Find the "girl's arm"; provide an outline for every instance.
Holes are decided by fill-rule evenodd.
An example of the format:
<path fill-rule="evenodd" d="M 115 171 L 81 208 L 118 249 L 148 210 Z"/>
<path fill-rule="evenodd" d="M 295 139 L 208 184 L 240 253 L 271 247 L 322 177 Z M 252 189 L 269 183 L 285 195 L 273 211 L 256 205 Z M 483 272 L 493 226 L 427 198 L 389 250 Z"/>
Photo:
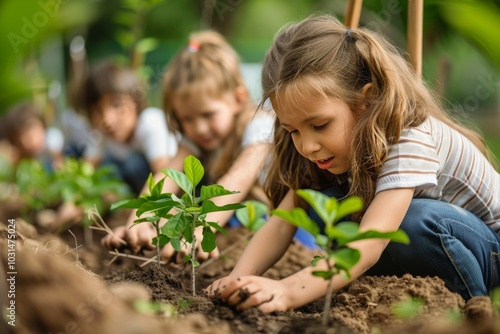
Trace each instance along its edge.
<path fill-rule="evenodd" d="M 276 216 L 272 216 L 267 223 L 262 226 L 255 234 L 234 268 L 228 276 L 218 280 L 211 284 L 207 289 L 210 294 L 214 294 L 236 278 L 249 275 L 261 275 L 268 269 L 274 265 L 283 255 L 288 248 L 296 231 L 296 227 Z M 285 210 L 291 210 L 294 206 L 294 192 L 290 190 L 280 204 L 278 208 Z"/>
<path fill-rule="evenodd" d="M 216 183 L 231 191 L 237 191 L 240 193 L 214 198 L 213 201 L 216 205 L 222 205 L 232 203 L 238 203 L 244 201 L 251 189 L 257 182 L 260 173 L 264 167 L 265 162 L 269 155 L 272 147 L 270 143 L 257 143 L 249 146 L 243 149 L 229 169 Z M 212 213 L 207 216 L 207 221 L 218 222 L 222 227 L 227 223 L 234 213 L 234 211 L 223 211 Z"/>
<path fill-rule="evenodd" d="M 246 309 L 252 307 L 257 307 L 264 312 L 268 312 L 292 309 L 304 305 L 325 295 L 327 288 L 327 281 L 311 275 L 311 271 L 327 269 L 325 264 L 319 263 L 316 267 L 308 267 L 280 281 L 276 281 L 256 276 L 245 276 L 227 281 L 226 286 L 220 290 L 222 299 L 227 301 L 231 304 L 237 305 L 238 309 Z M 407 211 L 413 196 L 414 188 L 384 190 L 376 195 L 361 221 L 360 230 L 375 229 L 381 231 L 393 231 L 398 229 Z M 347 281 L 338 276 L 333 278 L 334 291 L 338 290 L 357 278 L 377 262 L 389 241 L 381 239 L 368 239 L 352 243 L 348 245 L 361 251 L 361 260 L 351 269 L 351 279 Z M 260 253 L 254 249 L 254 255 L 261 256 L 269 251 L 269 246 L 274 245 L 280 236 L 275 235 L 273 240 L 266 245 L 261 245 L 262 249 Z M 254 272 L 239 269 L 237 273 L 250 274 L 261 274 L 257 270 L 263 269 L 260 265 L 253 264 L 251 269 L 256 271 Z M 236 268 L 246 267 L 244 262 L 249 261 L 254 262 L 260 260 L 247 256 L 241 258 Z M 239 291 L 246 288 L 251 295 L 246 301 L 240 303 Z"/>

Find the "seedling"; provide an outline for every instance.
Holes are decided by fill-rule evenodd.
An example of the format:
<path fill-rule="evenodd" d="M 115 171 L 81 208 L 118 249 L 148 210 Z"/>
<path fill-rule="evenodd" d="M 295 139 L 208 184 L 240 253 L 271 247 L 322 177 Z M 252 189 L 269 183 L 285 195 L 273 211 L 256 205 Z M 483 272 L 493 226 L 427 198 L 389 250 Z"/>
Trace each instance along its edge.
<path fill-rule="evenodd" d="M 191 244 L 191 254 L 184 257 L 184 262 L 192 263 L 192 291 L 195 296 L 195 269 L 199 264 L 195 257 L 197 241 L 195 231 L 198 227 L 203 229 L 201 245 L 203 251 L 208 253 L 216 248 L 216 237 L 213 229 L 227 235 L 226 231 L 216 222 L 205 221 L 207 214 L 213 212 L 239 209 L 245 206 L 239 203 L 228 204 L 221 206 L 215 205 L 210 199 L 221 196 L 233 194 L 238 192 L 226 190 L 222 185 L 202 185 L 199 198 L 195 195 L 195 191 L 204 174 L 204 168 L 198 159 L 190 155 L 184 159 L 184 173 L 174 169 L 163 169 L 162 172 L 176 183 L 184 193 L 180 198 L 171 193 L 162 193 L 165 177 L 156 183 L 151 174 L 148 180 L 148 188 L 151 193 L 136 199 L 121 201 L 112 205 L 111 209 L 124 208 L 137 209 L 136 214 L 138 218 L 135 223 L 149 222 L 154 225 L 156 232 L 153 242 L 157 249 L 157 260 L 160 261 L 160 248 L 170 243 L 177 252 L 182 252 L 182 245 Z M 159 220 L 166 219 L 166 223 L 161 226 Z M 148 217 L 139 218 L 144 214 L 149 214 Z"/>
<path fill-rule="evenodd" d="M 241 203 L 247 207 L 235 211 L 236 216 L 242 225 L 246 227 L 249 231 L 254 232 L 258 230 L 266 221 L 265 217 L 268 212 L 268 206 L 260 201 L 251 200 Z"/>
<path fill-rule="evenodd" d="M 106 202 L 104 194 L 120 198 L 128 197 L 130 194 L 128 187 L 122 182 L 116 179 L 109 167 L 103 166 L 95 168 L 89 163 L 82 160 L 67 158 L 60 167 L 56 170 L 55 174 L 57 181 L 59 193 L 61 194 L 63 203 L 72 203 L 82 208 L 84 213 L 93 208 L 101 212 L 104 209 Z M 83 220 L 84 227 L 88 227 L 92 223 L 85 214 Z"/>
<path fill-rule="evenodd" d="M 408 236 L 401 230 L 390 232 L 380 232 L 375 230 L 359 231 L 359 226 L 356 222 L 338 221 L 342 218 L 362 210 L 363 203 L 360 197 L 350 197 L 340 202 L 321 193 L 310 189 L 296 191 L 297 195 L 304 199 L 316 212 L 325 224 L 324 234 L 320 234 L 320 228 L 317 223 L 310 219 L 302 208 L 295 208 L 289 211 L 280 209 L 272 210 L 270 215 L 275 215 L 289 222 L 295 226 L 303 228 L 314 236 L 316 244 L 325 251 L 325 255 L 316 255 L 311 262 L 312 267 L 320 261 L 325 261 L 328 270 L 312 271 L 313 275 L 328 281 L 323 317 L 322 321 L 324 326 L 328 324 L 333 286 L 332 282 L 335 275 L 340 275 L 345 279 L 351 278 L 350 269 L 360 260 L 360 251 L 351 247 L 347 244 L 355 241 L 375 238 L 386 239 L 407 244 L 409 240 Z"/>

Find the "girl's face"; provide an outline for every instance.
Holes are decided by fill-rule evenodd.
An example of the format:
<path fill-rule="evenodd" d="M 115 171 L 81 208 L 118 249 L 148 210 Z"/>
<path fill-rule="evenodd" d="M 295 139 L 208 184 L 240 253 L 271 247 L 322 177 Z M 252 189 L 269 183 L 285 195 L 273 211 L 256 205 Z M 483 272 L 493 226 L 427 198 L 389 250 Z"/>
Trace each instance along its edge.
<path fill-rule="evenodd" d="M 132 137 L 138 120 L 138 111 L 134 102 L 130 96 L 123 94 L 106 94 L 99 100 L 91 114 L 91 121 L 93 126 L 101 131 L 106 135 L 120 142 L 126 142 Z"/>
<path fill-rule="evenodd" d="M 351 109 L 344 103 L 337 99 L 330 98 L 328 99 L 314 99 L 300 102 L 296 105 L 287 105 L 286 101 L 281 100 L 278 104 L 273 99 L 273 105 L 278 118 L 282 127 L 289 133 L 298 152 L 304 157 L 316 164 L 318 168 L 327 170 L 334 174 L 341 174 L 350 170 L 349 155 L 350 145 L 353 123 L 353 117 Z"/>
<path fill-rule="evenodd" d="M 174 98 L 172 102 L 172 106 L 184 134 L 198 146 L 206 151 L 213 151 L 221 147 L 229 136 L 234 132 L 235 126 L 235 117 L 240 111 L 243 106 L 235 94 L 228 93 L 218 98 L 211 97 L 206 94 L 193 95 L 188 98 Z"/>

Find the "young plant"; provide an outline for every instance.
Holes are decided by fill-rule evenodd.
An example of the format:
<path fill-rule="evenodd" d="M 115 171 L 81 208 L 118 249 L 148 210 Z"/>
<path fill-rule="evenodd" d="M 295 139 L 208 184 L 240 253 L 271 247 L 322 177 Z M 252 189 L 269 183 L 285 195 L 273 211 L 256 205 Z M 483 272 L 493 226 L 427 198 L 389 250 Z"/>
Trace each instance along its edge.
<path fill-rule="evenodd" d="M 345 279 L 350 279 L 350 269 L 360 260 L 360 251 L 351 247 L 347 244 L 355 241 L 375 238 L 386 239 L 407 244 L 409 240 L 408 236 L 401 230 L 389 232 L 380 232 L 375 230 L 359 231 L 359 226 L 356 222 L 338 221 L 342 218 L 359 211 L 363 208 L 362 200 L 358 197 L 350 197 L 340 202 L 321 193 L 310 189 L 304 190 L 296 190 L 297 195 L 304 199 L 316 212 L 325 224 L 324 234 L 320 234 L 320 228 L 317 223 L 310 219 L 302 208 L 295 208 L 289 211 L 280 209 L 272 210 L 270 215 L 276 215 L 296 226 L 304 229 L 314 236 L 316 244 L 326 251 L 324 255 L 316 255 L 311 263 L 312 267 L 322 260 L 327 264 L 327 270 L 311 272 L 314 275 L 328 281 L 322 324 L 327 325 L 329 317 L 333 286 L 332 282 L 335 275 L 340 275 Z"/>
<path fill-rule="evenodd" d="M 249 230 L 249 231 L 254 232 L 258 230 L 261 226 L 265 224 L 266 220 L 265 216 L 268 212 L 268 206 L 260 201 L 252 200 L 241 203 L 247 207 L 237 210 L 236 210 L 235 214 L 239 222 Z"/>
<path fill-rule="evenodd" d="M 62 202 L 73 204 L 81 208 L 85 212 L 95 207 L 99 211 L 104 210 L 107 203 L 106 197 L 119 198 L 117 199 L 125 198 L 130 196 L 130 191 L 126 184 L 116 178 L 109 167 L 103 166 L 95 168 L 89 163 L 82 160 L 67 158 L 60 167 L 56 169 L 55 175 L 57 179 L 57 188 L 62 197 Z M 84 227 L 88 227 L 92 223 L 85 214 L 83 220 Z"/>
<path fill-rule="evenodd" d="M 239 209 L 245 206 L 239 203 L 228 204 L 221 206 L 216 205 L 210 199 L 221 196 L 233 194 L 238 192 L 226 190 L 222 185 L 215 185 L 201 186 L 200 195 L 196 197 L 196 188 L 204 175 L 204 168 L 198 159 L 191 155 L 184 159 L 184 173 L 174 169 L 163 169 L 162 172 L 176 183 L 184 193 L 180 198 L 171 193 L 162 193 L 165 177 L 156 183 L 151 174 L 148 180 L 149 195 L 144 195 L 140 198 L 123 201 L 113 204 L 112 209 L 123 208 L 137 209 L 137 217 L 141 217 L 144 213 L 150 216 L 137 219 L 135 223 L 149 222 L 155 226 L 157 236 L 152 240 L 157 249 L 157 258 L 160 262 L 160 248 L 170 243 L 177 252 L 182 252 L 182 245 L 191 244 L 191 254 L 184 257 L 184 262 L 192 262 L 192 291 L 195 296 L 195 269 L 199 264 L 195 257 L 197 241 L 195 230 L 201 227 L 202 231 L 201 249 L 205 252 L 212 252 L 216 246 L 215 230 L 227 235 L 226 231 L 216 222 L 205 221 L 207 214 L 213 212 Z M 166 219 L 166 223 L 160 226 L 160 219 Z"/>

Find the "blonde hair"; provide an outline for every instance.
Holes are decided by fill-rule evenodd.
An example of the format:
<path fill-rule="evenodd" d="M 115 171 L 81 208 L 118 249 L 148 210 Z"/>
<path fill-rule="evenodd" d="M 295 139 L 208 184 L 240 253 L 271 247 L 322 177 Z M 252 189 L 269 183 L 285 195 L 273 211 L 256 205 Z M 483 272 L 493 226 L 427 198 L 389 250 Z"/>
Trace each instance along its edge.
<path fill-rule="evenodd" d="M 220 98 L 229 92 L 234 93 L 239 86 L 247 89 L 240 68 L 240 59 L 235 50 L 231 47 L 223 36 L 214 31 L 203 31 L 189 35 L 189 45 L 177 53 L 168 66 L 164 75 L 163 88 L 163 107 L 169 120 L 169 127 L 174 131 L 184 132 L 172 107 L 172 102 L 175 97 L 188 98 L 196 94 L 203 94 L 215 98 Z M 245 107 L 236 115 L 234 134 L 229 137 L 224 147 L 216 159 L 208 152 L 203 152 L 201 159 L 208 166 L 210 181 L 215 181 L 227 171 L 229 167 L 239 154 L 244 130 L 251 118 L 255 109 L 251 107 L 251 103 L 247 103 Z"/>
<path fill-rule="evenodd" d="M 263 103 L 269 99 L 275 108 L 278 100 L 283 99 L 288 105 L 316 97 L 337 98 L 347 104 L 353 112 L 354 122 L 350 152 L 350 175 L 351 181 L 349 195 L 361 196 L 366 208 L 373 200 L 378 172 L 385 161 L 391 145 L 397 143 L 403 128 L 418 126 L 430 116 L 437 118 L 466 136 L 489 158 L 489 153 L 481 136 L 477 133 L 462 126 L 445 113 L 438 100 L 416 75 L 397 49 L 380 34 L 363 28 L 348 31 L 337 18 L 327 15 L 309 16 L 302 21 L 283 28 L 278 34 L 266 55 L 262 71 Z M 276 123 L 275 134 L 275 157 L 266 186 L 267 192 L 275 205 L 281 201 L 288 189 L 319 188 L 339 181 L 338 177 L 320 170 L 296 151 L 289 134 Z M 364 95 L 360 92 L 369 82 L 371 86 Z M 360 108 L 361 103 L 366 104 L 366 108 Z"/>

